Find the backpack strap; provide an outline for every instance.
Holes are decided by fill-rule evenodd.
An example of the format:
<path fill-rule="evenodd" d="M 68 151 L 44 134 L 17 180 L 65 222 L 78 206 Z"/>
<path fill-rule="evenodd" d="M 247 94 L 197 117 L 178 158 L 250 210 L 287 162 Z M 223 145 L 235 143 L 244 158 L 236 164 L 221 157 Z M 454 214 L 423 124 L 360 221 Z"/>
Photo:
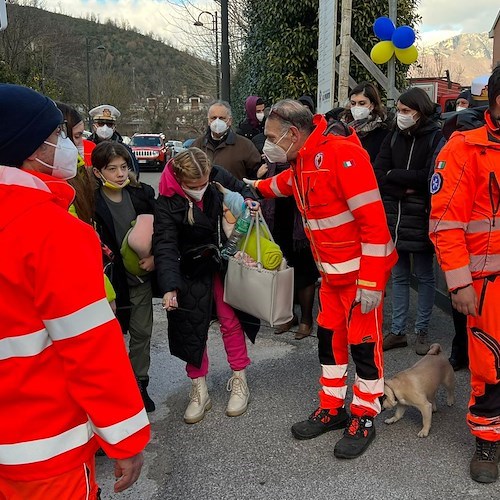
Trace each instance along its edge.
<path fill-rule="evenodd" d="M 391 150 L 393 149 L 397 138 L 397 130 L 394 130 L 392 134 L 391 140 L 390 142 L 390 146 Z"/>

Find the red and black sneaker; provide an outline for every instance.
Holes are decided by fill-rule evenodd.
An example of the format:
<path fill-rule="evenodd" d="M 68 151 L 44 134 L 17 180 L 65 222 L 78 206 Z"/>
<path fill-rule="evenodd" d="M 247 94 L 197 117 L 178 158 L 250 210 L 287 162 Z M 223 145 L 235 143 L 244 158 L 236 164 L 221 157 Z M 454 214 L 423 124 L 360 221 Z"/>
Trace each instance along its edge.
<path fill-rule="evenodd" d="M 369 445 L 374 438 L 376 433 L 373 418 L 366 416 L 361 417 L 357 416 L 351 416 L 348 424 L 344 432 L 344 436 L 336 443 L 334 450 L 334 455 L 338 458 L 349 459 L 356 458 L 366 451 Z"/>
<path fill-rule="evenodd" d="M 344 407 L 334 409 L 326 409 L 318 408 L 311 414 L 307 420 L 299 422 L 293 425 L 291 429 L 292 434 L 296 439 L 303 440 L 314 438 L 324 433 L 332 430 L 345 428 L 348 420 L 348 416 Z"/>

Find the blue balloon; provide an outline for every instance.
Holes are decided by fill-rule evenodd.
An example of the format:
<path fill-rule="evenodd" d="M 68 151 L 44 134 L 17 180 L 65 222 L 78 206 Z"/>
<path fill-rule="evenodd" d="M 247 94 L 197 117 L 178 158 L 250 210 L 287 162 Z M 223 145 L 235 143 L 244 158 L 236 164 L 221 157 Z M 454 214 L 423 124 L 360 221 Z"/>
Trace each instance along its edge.
<path fill-rule="evenodd" d="M 395 31 L 395 26 L 393 22 L 390 18 L 386 17 L 380 17 L 375 20 L 373 27 L 374 34 L 382 41 L 390 41 Z"/>
<path fill-rule="evenodd" d="M 408 48 L 414 44 L 415 38 L 415 32 L 411 27 L 407 26 L 402 26 L 397 28 L 394 32 L 392 36 L 392 41 L 395 47 L 399 49 L 404 49 Z"/>

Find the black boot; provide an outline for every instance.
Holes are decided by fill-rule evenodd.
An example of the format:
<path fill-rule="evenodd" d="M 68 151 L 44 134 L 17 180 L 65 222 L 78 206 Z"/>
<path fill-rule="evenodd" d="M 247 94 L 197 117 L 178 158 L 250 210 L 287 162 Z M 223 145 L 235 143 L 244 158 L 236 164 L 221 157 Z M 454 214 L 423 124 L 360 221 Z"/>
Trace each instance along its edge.
<path fill-rule="evenodd" d="M 319 408 L 312 413 L 307 420 L 299 422 L 293 425 L 291 429 L 292 435 L 297 439 L 302 440 L 311 439 L 331 430 L 344 429 L 349 418 L 344 407 L 336 409 L 323 409 Z"/>
<path fill-rule="evenodd" d="M 351 459 L 356 458 L 366 451 L 371 442 L 374 438 L 376 433 L 374 425 L 373 418 L 367 416 L 361 417 L 352 415 L 344 432 L 344 436 L 336 443 L 334 450 L 335 457 L 345 459 Z"/>
<path fill-rule="evenodd" d="M 473 480 L 482 483 L 491 483 L 497 481 L 498 477 L 498 464 L 500 456 L 499 450 L 500 450 L 499 442 L 490 442 L 476 437 L 476 450 L 470 464 L 470 475 Z"/>
<path fill-rule="evenodd" d="M 149 383 L 149 379 L 145 379 L 141 380 L 138 380 L 138 384 L 146 411 L 148 413 L 152 412 L 156 410 L 155 404 L 148 394 L 147 389 Z"/>

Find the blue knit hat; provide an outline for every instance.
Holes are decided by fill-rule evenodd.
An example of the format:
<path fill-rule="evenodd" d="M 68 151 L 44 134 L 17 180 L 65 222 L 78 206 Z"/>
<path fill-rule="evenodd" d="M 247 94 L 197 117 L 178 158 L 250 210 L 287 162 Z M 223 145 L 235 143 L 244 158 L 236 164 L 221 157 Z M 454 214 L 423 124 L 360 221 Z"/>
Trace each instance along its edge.
<path fill-rule="evenodd" d="M 51 99 L 31 89 L 23 86 L 7 84 L 0 84 L 0 143 L 0 165 L 19 167 L 32 153 L 36 151 L 63 121 L 63 115 Z"/>

